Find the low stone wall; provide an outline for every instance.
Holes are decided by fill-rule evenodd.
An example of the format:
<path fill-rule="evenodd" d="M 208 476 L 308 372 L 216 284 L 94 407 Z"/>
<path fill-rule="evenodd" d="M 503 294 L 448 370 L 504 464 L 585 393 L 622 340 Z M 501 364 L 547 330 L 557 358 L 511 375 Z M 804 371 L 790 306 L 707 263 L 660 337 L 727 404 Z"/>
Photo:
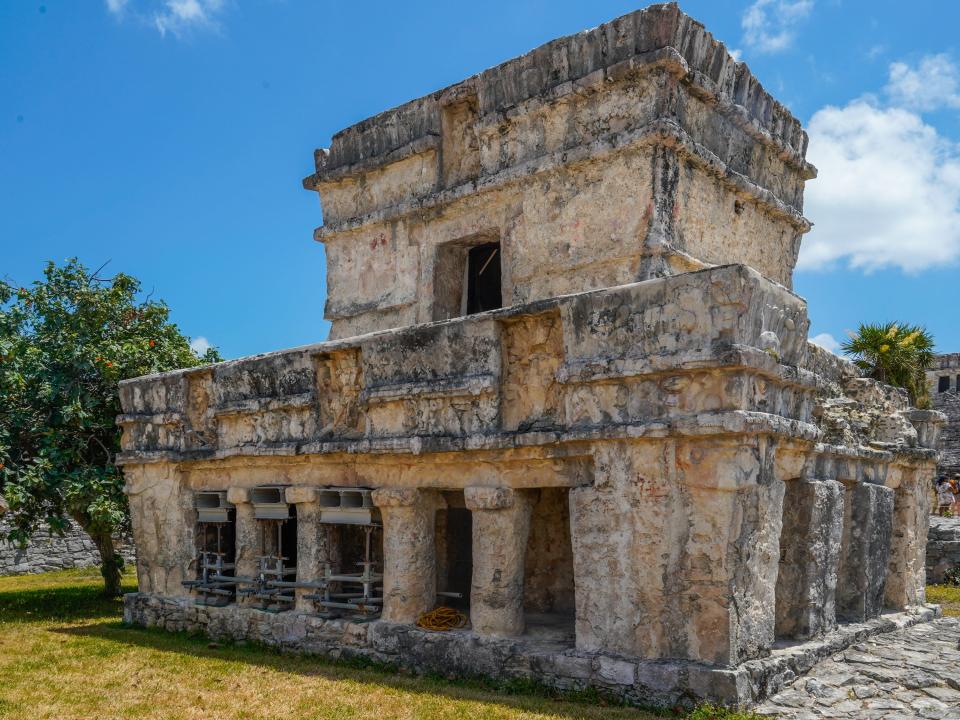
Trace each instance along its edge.
<path fill-rule="evenodd" d="M 822 660 L 872 635 L 903 628 L 939 617 L 939 606 L 914 607 L 900 613 L 890 613 L 864 622 L 844 625 L 812 642 L 783 644 L 766 657 L 734 667 L 723 667 L 688 661 L 635 659 L 577 650 L 566 643 L 529 635 L 515 638 L 480 637 L 469 631 L 429 632 L 409 625 L 378 621 L 362 624 L 341 620 L 327 620 L 297 612 L 272 613 L 236 606 L 215 607 L 198 605 L 190 598 L 173 598 L 133 592 L 124 597 L 124 623 L 173 631 L 203 634 L 218 640 L 251 640 L 285 651 L 318 655 L 333 659 L 361 658 L 406 667 L 418 673 L 438 673 L 450 678 L 482 675 L 499 679 L 527 678 L 564 691 L 593 687 L 606 694 L 634 704 L 669 706 L 705 701 L 745 706 L 776 693 Z"/>
<path fill-rule="evenodd" d="M 99 565 L 100 557 L 95 545 L 89 536 L 75 523 L 71 522 L 64 535 L 53 534 L 47 529 L 41 530 L 32 537 L 26 548 L 22 549 L 11 543 L 0 540 L 0 576 L 41 573 L 50 571 Z M 127 562 L 133 562 L 135 556 L 132 543 L 126 542 L 120 544 L 118 549 Z M 10 529 L 10 525 L 0 520 L 0 536 L 5 536 Z"/>
<path fill-rule="evenodd" d="M 949 517 L 931 516 L 929 525 L 926 552 L 926 576 L 928 584 L 942 583 L 946 573 L 960 565 L 960 517 Z"/>

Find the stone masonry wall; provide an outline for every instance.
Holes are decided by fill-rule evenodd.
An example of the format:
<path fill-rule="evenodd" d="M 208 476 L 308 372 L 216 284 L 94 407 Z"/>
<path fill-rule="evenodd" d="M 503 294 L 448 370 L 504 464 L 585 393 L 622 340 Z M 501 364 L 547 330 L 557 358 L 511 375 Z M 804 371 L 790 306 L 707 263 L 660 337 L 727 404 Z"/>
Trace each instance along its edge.
<path fill-rule="evenodd" d="M 88 535 L 76 523 L 72 523 L 64 536 L 55 534 L 46 529 L 39 531 L 31 540 L 28 546 L 22 550 L 7 541 L 0 541 L 0 575 L 12 575 L 38 573 L 56 570 L 97 565 L 100 561 L 96 547 Z M 0 521 L 0 535 L 5 534 L 10 529 L 7 523 Z"/>
<path fill-rule="evenodd" d="M 479 637 L 470 631 L 431 632 L 409 625 L 380 621 L 360 624 L 338 619 L 328 620 L 299 613 L 267 613 L 239 606 L 209 607 L 194 604 L 190 598 L 168 598 L 132 592 L 124 597 L 124 622 L 171 631 L 204 634 L 215 640 L 252 640 L 286 652 L 298 652 L 338 659 L 362 658 L 409 669 L 418 673 L 442 673 L 448 676 L 481 674 L 498 679 L 534 679 L 544 685 L 564 690 L 581 690 L 591 686 L 606 696 L 630 703 L 673 707 L 705 700 L 743 706 L 774 694 L 820 661 L 872 636 L 931 620 L 939 615 L 938 607 L 913 608 L 907 612 L 891 612 L 864 622 L 840 626 L 813 643 L 789 644 L 761 658 L 733 667 L 719 668 L 691 661 L 629 659 L 615 654 L 577 650 L 548 638 Z"/>
<path fill-rule="evenodd" d="M 960 565 L 960 518 L 931 516 L 926 551 L 926 577 L 928 583 L 939 583 L 943 582 L 947 573 Z"/>
<path fill-rule="evenodd" d="M 95 566 L 100 564 L 100 557 L 95 545 L 89 536 L 75 523 L 71 521 L 69 528 L 63 536 L 51 532 L 45 528 L 37 532 L 31 539 L 26 548 L 22 549 L 11 543 L 0 539 L 0 576 L 42 573 L 57 570 Z M 129 540 L 117 539 L 117 550 L 123 556 L 126 563 L 135 564 L 135 553 L 133 545 Z M 0 536 L 5 535 L 10 529 L 10 525 L 0 519 Z"/>

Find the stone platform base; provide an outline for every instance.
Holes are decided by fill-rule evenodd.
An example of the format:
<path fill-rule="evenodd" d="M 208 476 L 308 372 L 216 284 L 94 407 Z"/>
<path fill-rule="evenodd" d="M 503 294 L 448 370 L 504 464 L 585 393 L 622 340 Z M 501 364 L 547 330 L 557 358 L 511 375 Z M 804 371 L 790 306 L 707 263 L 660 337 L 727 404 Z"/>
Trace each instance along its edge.
<path fill-rule="evenodd" d="M 869 622 L 846 625 L 818 640 L 779 646 L 768 656 L 730 669 L 686 661 L 648 661 L 577 651 L 568 635 L 547 624 L 534 625 L 529 633 L 519 638 L 482 638 L 467 630 L 436 632 L 380 621 L 362 624 L 341 620 L 326 620 L 295 612 L 273 614 L 238 606 L 214 607 L 198 606 L 190 598 L 170 598 L 135 592 L 124 597 L 124 621 L 129 624 L 202 634 L 218 640 L 250 640 L 286 651 L 307 653 L 332 658 L 363 658 L 383 663 L 400 665 L 420 673 L 437 673 L 450 677 L 486 676 L 497 679 L 529 679 L 560 690 L 594 688 L 613 697 L 636 704 L 670 706 L 706 701 L 746 707 L 775 693 L 823 660 L 872 635 L 899 629 L 939 617 L 938 606 L 915 607 L 905 612 L 886 614 Z"/>

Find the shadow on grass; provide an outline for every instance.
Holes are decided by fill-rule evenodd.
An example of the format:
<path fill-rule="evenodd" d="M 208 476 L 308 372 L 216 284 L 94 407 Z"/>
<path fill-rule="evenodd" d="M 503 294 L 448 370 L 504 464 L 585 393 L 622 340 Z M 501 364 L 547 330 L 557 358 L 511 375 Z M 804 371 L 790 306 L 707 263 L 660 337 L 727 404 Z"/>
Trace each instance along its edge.
<path fill-rule="evenodd" d="M 659 709 L 626 707 L 591 690 L 580 692 L 563 692 L 529 681 L 518 680 L 498 682 L 487 678 L 451 679 L 434 675 L 416 676 L 398 669 L 362 659 L 332 660 L 318 656 L 279 652 L 275 648 L 253 644 L 211 643 L 206 637 L 124 625 L 118 618 L 122 613 L 122 600 L 103 598 L 99 585 L 88 580 L 82 584 L 66 584 L 0 591 L 0 618 L 6 621 L 48 624 L 48 631 L 76 637 L 90 638 L 157 651 L 175 653 L 213 661 L 240 662 L 275 671 L 334 681 L 351 681 L 391 688 L 407 692 L 439 695 L 452 699 L 496 704 L 531 712 L 550 712 L 562 718 L 607 718 L 682 717 L 685 713 Z M 720 710 L 704 712 L 702 708 L 691 716 L 703 720 L 718 718 L 733 720 L 752 717 Z M 123 587 L 128 592 L 136 589 L 129 580 Z"/>
<path fill-rule="evenodd" d="M 101 587 L 88 583 L 75 585 L 63 585 L 0 591 L 0 620 L 12 622 L 41 622 L 54 621 L 67 622 L 122 615 L 122 599 L 118 598 L 108 599 L 103 596 Z M 125 583 L 124 590 L 129 591 L 135 590 L 135 586 Z"/>
<path fill-rule="evenodd" d="M 603 697 L 594 691 L 572 692 L 558 691 L 530 681 L 494 681 L 486 678 L 451 679 L 434 675 L 417 676 L 394 667 L 361 659 L 333 660 L 314 655 L 280 652 L 270 647 L 253 644 L 212 643 L 204 636 L 168 632 L 154 628 L 131 627 L 119 622 L 105 622 L 79 626 L 54 628 L 50 630 L 77 637 L 86 637 L 132 645 L 156 651 L 185 654 L 198 658 L 229 662 L 241 662 L 277 672 L 290 673 L 332 681 L 346 680 L 409 692 L 442 695 L 451 699 L 501 704 L 519 710 L 549 712 L 565 718 L 608 718 L 679 717 L 678 713 L 667 710 L 632 708 Z"/>

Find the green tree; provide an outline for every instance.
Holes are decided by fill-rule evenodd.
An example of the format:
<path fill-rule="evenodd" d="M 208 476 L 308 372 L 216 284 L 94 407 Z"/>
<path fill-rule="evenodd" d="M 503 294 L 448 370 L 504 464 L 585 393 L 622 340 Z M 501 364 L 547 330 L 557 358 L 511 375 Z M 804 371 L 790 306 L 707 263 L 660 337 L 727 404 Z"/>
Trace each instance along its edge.
<path fill-rule="evenodd" d="M 21 545 L 45 522 L 56 532 L 62 532 L 71 517 L 90 535 L 100 552 L 105 595 L 119 595 L 122 560 L 115 552 L 113 536 L 130 528 L 122 475 L 114 461 L 120 447 L 118 382 L 122 379 L 220 360 L 215 348 L 200 357 L 190 349 L 189 341 L 169 319 L 169 308 L 162 302 L 140 298 L 140 283 L 124 273 L 105 279 L 72 258 L 61 266 L 48 262 L 43 278 L 27 289 L 0 280 L 0 488 L 9 508 L 4 517 L 12 522 L 7 539 Z"/>
<path fill-rule="evenodd" d="M 850 339 L 842 344 L 843 351 L 852 356 L 853 361 L 864 375 L 888 384 L 906 389 L 910 395 L 911 401 L 916 407 L 929 407 L 930 401 L 925 371 L 931 366 L 934 358 L 934 338 L 924 327 L 892 322 L 882 324 L 861 324 L 856 334 L 851 334 Z"/>

